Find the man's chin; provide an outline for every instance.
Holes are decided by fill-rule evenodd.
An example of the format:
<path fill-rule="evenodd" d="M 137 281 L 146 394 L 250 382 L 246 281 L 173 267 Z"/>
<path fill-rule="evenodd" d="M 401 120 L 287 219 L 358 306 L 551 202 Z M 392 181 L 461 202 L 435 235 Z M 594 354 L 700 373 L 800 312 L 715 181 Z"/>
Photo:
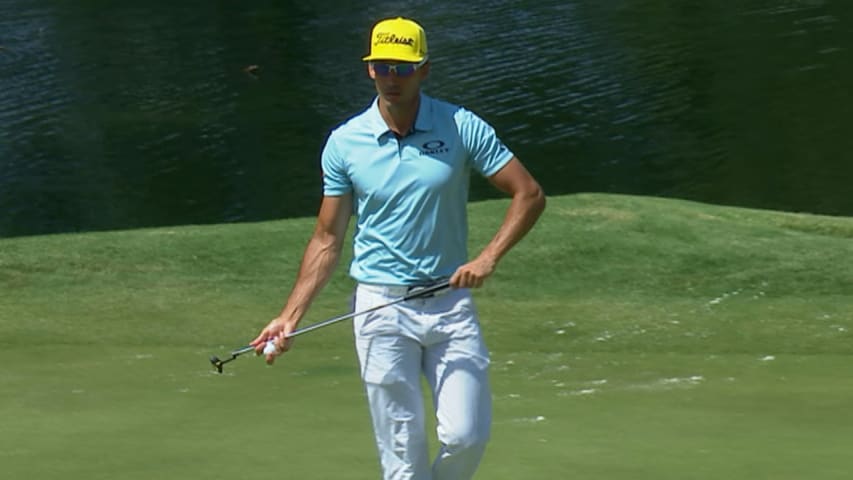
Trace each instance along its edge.
<path fill-rule="evenodd" d="M 416 96 L 413 97 L 404 95 L 400 92 L 392 93 L 384 92 L 381 96 L 384 102 L 389 105 L 397 106 L 401 106 L 412 105 L 416 102 L 418 97 Z"/>

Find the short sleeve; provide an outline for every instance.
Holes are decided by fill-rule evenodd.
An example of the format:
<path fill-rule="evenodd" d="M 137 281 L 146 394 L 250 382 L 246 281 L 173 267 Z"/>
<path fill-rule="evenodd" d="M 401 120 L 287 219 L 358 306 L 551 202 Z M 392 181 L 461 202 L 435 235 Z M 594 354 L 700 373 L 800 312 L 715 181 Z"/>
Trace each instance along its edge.
<path fill-rule="evenodd" d="M 472 167 L 482 175 L 488 177 L 494 175 L 512 159 L 514 155 L 497 137 L 494 128 L 474 113 L 461 108 L 457 115 L 457 121 L 462 140 L 469 154 Z"/>
<path fill-rule="evenodd" d="M 321 155 L 321 165 L 323 176 L 323 192 L 325 196 L 340 196 L 352 191 L 352 185 L 348 175 L 344 159 L 340 154 L 332 134 L 327 141 Z"/>

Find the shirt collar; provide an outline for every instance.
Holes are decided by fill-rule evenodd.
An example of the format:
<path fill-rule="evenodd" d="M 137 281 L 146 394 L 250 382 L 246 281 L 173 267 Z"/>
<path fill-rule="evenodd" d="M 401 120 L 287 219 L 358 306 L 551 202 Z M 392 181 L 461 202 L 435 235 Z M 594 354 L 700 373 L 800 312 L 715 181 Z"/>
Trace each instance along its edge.
<path fill-rule="evenodd" d="M 415 121 L 414 128 L 415 132 L 427 131 L 431 131 L 433 127 L 433 117 L 432 113 L 433 109 L 432 98 L 420 92 L 420 99 L 418 111 Z M 380 113 L 378 105 L 378 95 L 374 100 L 370 108 L 371 125 L 370 126 L 373 136 L 378 140 L 383 136 L 391 132 Z"/>

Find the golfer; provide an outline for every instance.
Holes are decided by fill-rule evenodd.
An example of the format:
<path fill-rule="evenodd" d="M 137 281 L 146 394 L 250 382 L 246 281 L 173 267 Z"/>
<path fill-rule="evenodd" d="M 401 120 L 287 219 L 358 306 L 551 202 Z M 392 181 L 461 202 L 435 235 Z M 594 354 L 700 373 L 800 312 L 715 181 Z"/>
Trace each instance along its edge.
<path fill-rule="evenodd" d="M 293 345 L 285 337 L 293 331 L 336 268 L 351 215 L 355 214 L 354 252 L 349 272 L 357 283 L 353 304 L 357 312 L 400 298 L 415 288 L 449 278 L 452 288 L 427 297 L 410 300 L 357 317 L 354 322 L 355 343 L 366 391 L 384 479 L 459 480 L 471 478 L 478 466 L 490 434 L 491 398 L 488 377 L 489 356 L 469 289 L 479 287 L 492 275 L 502 257 L 531 229 L 546 205 L 543 191 L 521 163 L 495 135 L 494 129 L 471 111 L 424 95 L 420 89 L 430 70 L 426 36 L 422 27 L 410 19 L 396 18 L 379 21 L 371 31 L 369 54 L 363 58 L 378 95 L 368 108 L 332 131 L 322 152 L 323 195 L 315 229 L 305 251 L 295 284 L 281 313 L 264 328 L 252 344 L 260 355 L 267 340 L 275 339 L 277 350 L 265 358 L 269 364 Z M 470 261 L 468 256 L 466 205 L 472 169 L 512 198 L 502 224 L 486 247 Z M 431 390 L 440 448 L 434 461 L 429 459 L 421 374 Z"/>

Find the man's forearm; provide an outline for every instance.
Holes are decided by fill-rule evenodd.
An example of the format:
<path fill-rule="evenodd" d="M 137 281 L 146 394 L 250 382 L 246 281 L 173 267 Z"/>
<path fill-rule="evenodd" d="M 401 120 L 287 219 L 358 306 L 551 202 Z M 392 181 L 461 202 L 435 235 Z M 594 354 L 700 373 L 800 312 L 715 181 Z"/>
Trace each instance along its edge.
<path fill-rule="evenodd" d="M 319 235 L 315 234 L 309 242 L 305 251 L 295 284 L 283 309 L 280 316 L 291 319 L 298 323 L 316 297 L 329 280 L 337 265 L 340 257 L 341 247 L 340 242 L 330 235 Z"/>
<path fill-rule="evenodd" d="M 514 195 L 508 208 L 503 222 L 497 233 L 480 254 L 480 258 L 487 260 L 495 264 L 516 244 L 530 231 L 544 210 L 546 201 L 543 191 L 537 188 L 529 192 L 520 192 Z"/>

